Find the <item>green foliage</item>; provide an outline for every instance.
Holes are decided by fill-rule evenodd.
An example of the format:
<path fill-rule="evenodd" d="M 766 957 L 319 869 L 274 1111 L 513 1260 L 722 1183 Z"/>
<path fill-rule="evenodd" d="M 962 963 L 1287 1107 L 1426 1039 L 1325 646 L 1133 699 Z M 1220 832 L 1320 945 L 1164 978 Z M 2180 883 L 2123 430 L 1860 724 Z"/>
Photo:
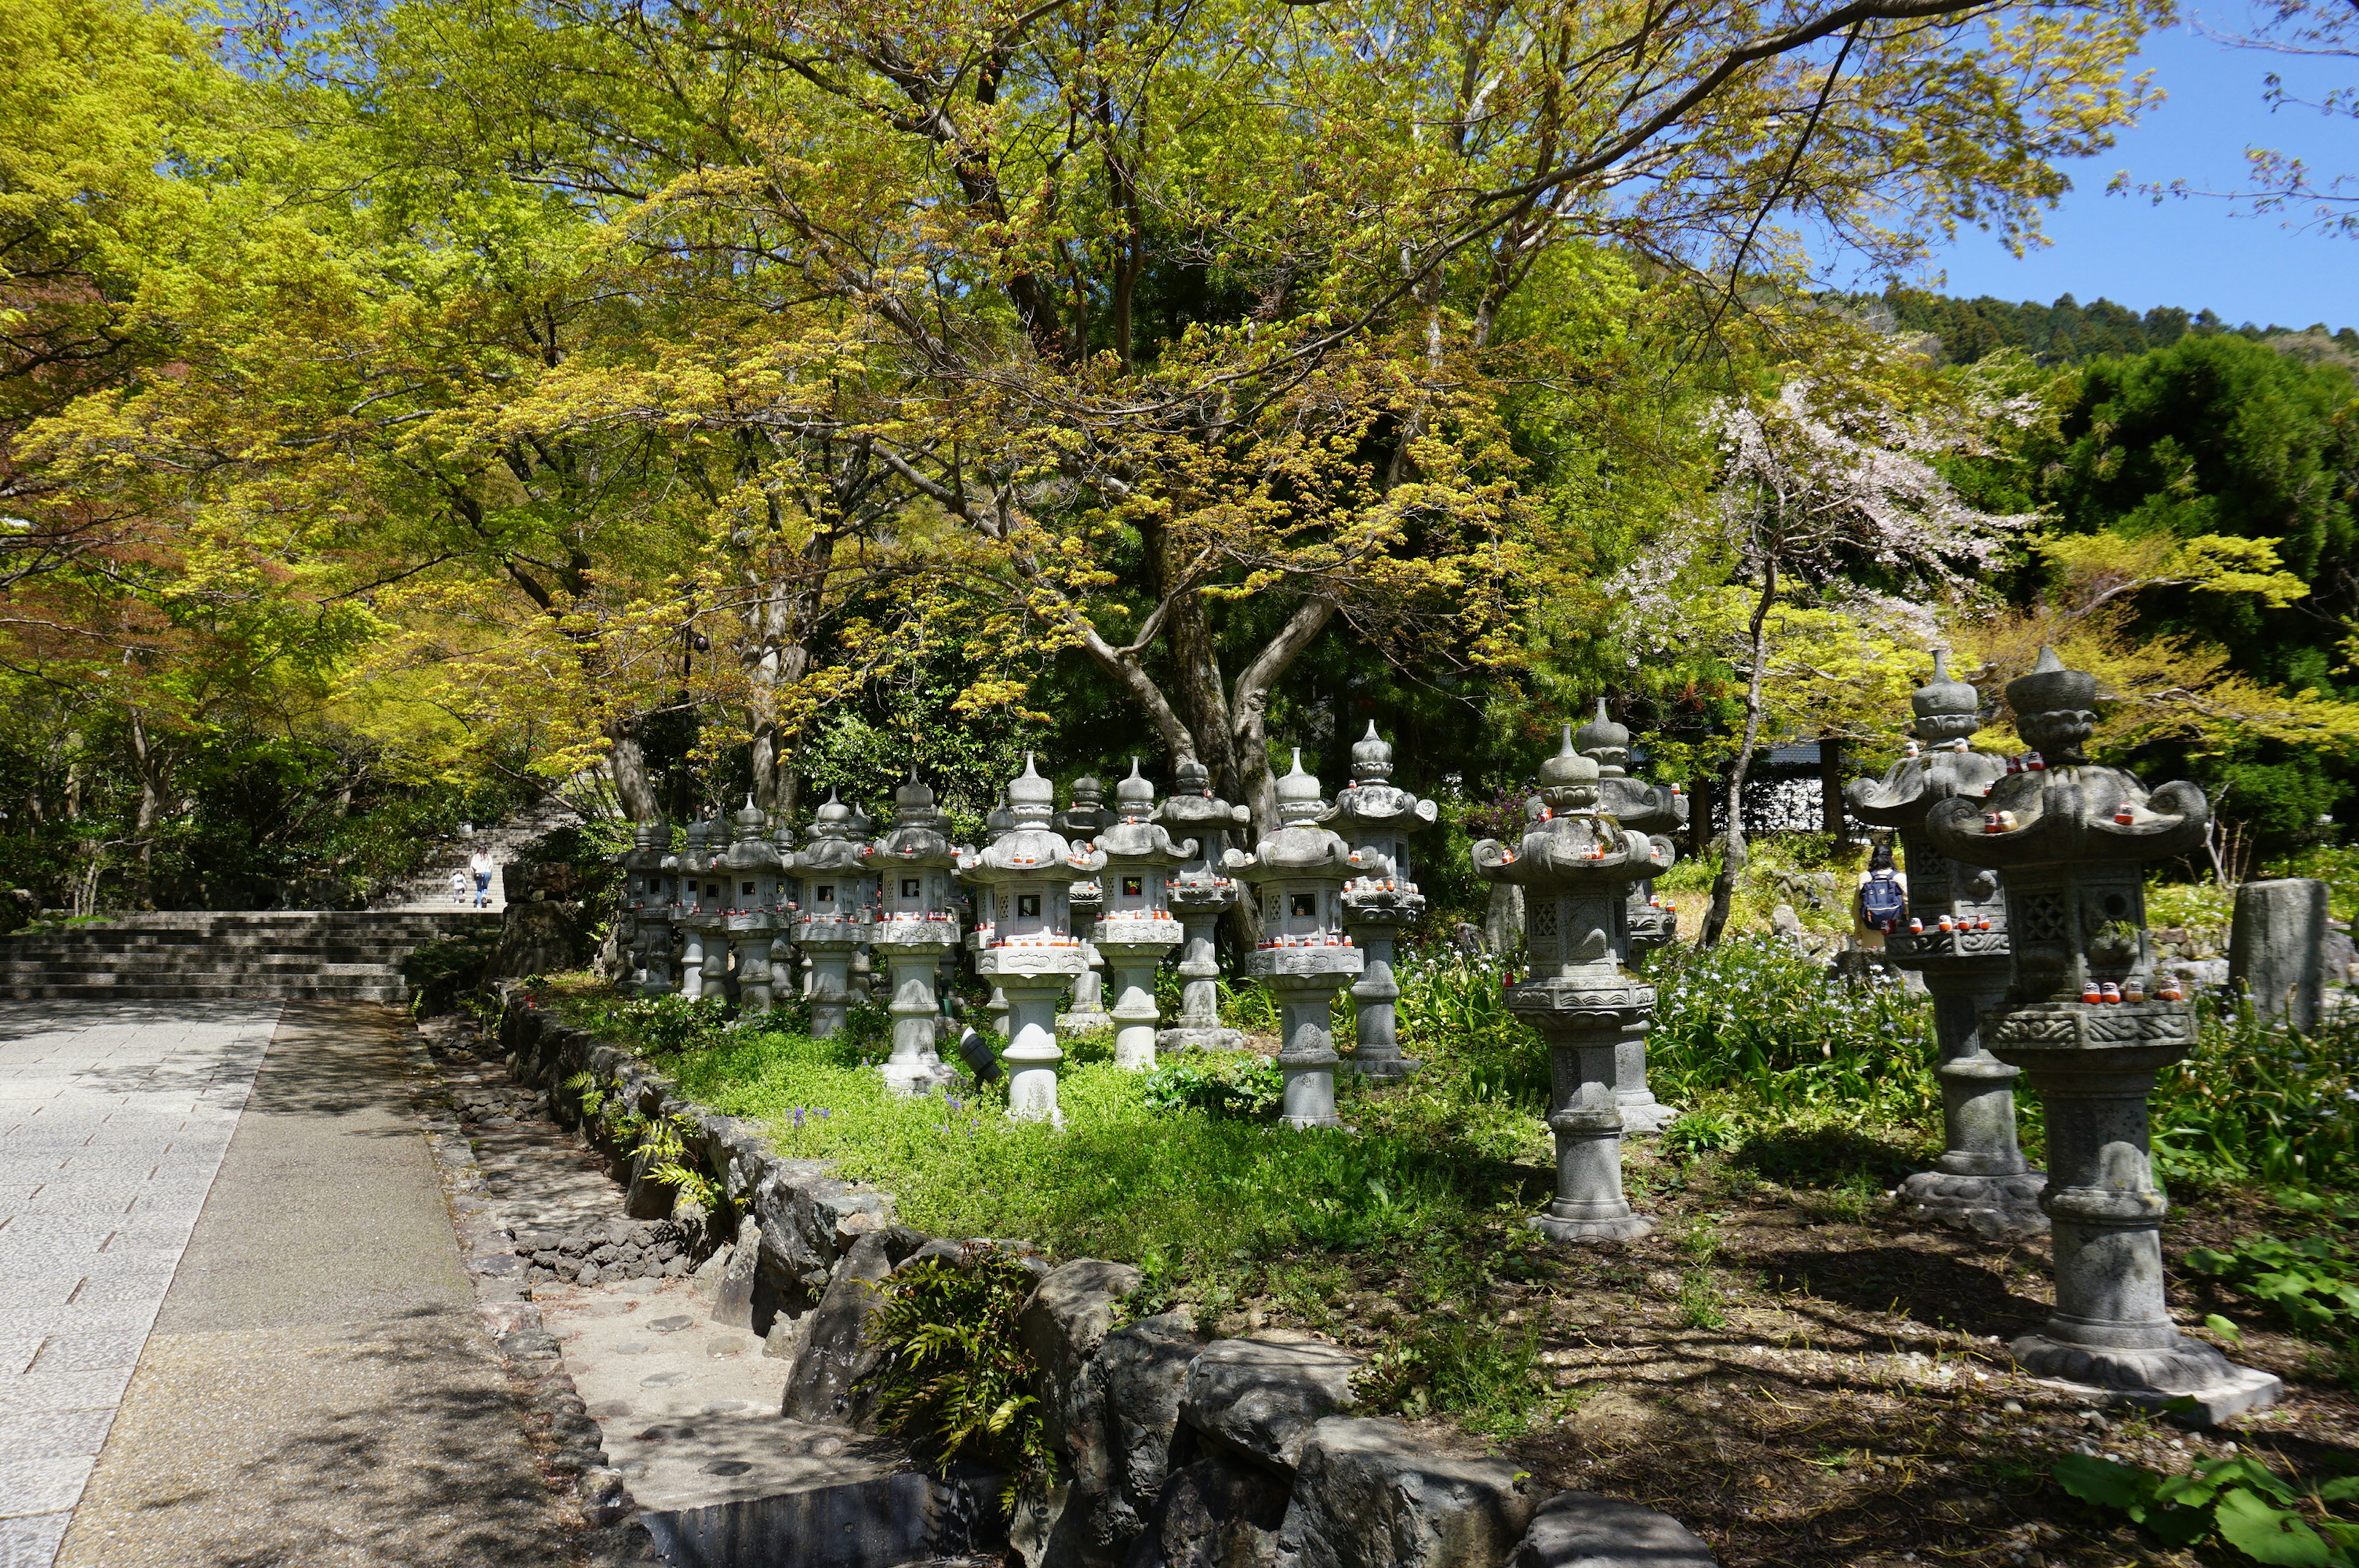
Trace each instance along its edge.
<path fill-rule="evenodd" d="M 2317 1233 L 2288 1242 L 2265 1234 L 2239 1239 L 2227 1253 L 2211 1249 L 2194 1249 L 2183 1260 L 2190 1271 L 2212 1277 L 2267 1308 L 2297 1332 L 2314 1338 L 2344 1344 L 2359 1337 L 2359 1254 L 2335 1234 Z M 2346 1200 L 2335 1207 L 2335 1217 L 2346 1222 L 2359 1218 L 2359 1204 Z"/>
<path fill-rule="evenodd" d="M 1355 1391 L 1366 1408 L 1417 1418 L 1440 1411 L 1449 1411 L 1468 1430 L 1501 1437 L 1519 1436 L 1557 1412 L 1545 1396 L 1546 1379 L 1538 1360 L 1540 1334 L 1537 1324 L 1505 1332 L 1460 1313 L 1422 1315 L 1408 1332 L 1377 1349 L 1354 1381 Z"/>
<path fill-rule="evenodd" d="M 717 1184 L 692 1162 L 684 1139 L 695 1130 L 695 1123 L 684 1117 L 656 1117 L 639 1131 L 634 1153 L 641 1161 L 647 1178 L 659 1184 L 673 1187 L 679 1195 L 709 1210 L 716 1207 L 721 1195 Z"/>
<path fill-rule="evenodd" d="M 1018 1327 L 1018 1314 L 1035 1281 L 1021 1260 L 988 1247 L 968 1246 L 954 1260 L 930 1256 L 899 1269 L 877 1289 L 882 1297 L 865 1330 L 865 1343 L 886 1353 L 872 1377 L 879 1393 L 879 1430 L 908 1438 L 939 1460 L 971 1459 L 1005 1468 L 1010 1475 L 1000 1501 L 1009 1512 L 1026 1479 L 1051 1475 L 1055 1465 L 1038 1401 L 1030 1390 L 1037 1371 Z"/>
<path fill-rule="evenodd" d="M 2054 1478 L 2071 1495 L 2094 1506 L 2120 1511 L 2170 1548 L 2185 1548 L 2217 1539 L 2255 1563 L 2306 1568 L 2352 1568 L 2359 1560 L 2359 1524 L 2326 1514 L 2326 1506 L 2359 1501 L 2359 1477 L 2337 1477 L 2305 1496 L 2249 1454 L 2199 1460 L 2188 1474 L 2169 1476 L 2091 1455 L 2067 1454 L 2051 1466 Z"/>
<path fill-rule="evenodd" d="M 1150 1072 L 1141 1082 L 1141 1093 L 1147 1106 L 1159 1110 L 1192 1108 L 1211 1116 L 1274 1121 L 1282 1108 L 1283 1074 L 1273 1060 L 1250 1054 L 1216 1054 L 1198 1053 L 1183 1056 Z"/>
<path fill-rule="evenodd" d="M 414 949 L 402 960 L 401 971 L 417 1002 L 425 1000 L 427 988 L 449 979 L 462 987 L 472 986 L 480 977 L 497 940 L 496 930 L 474 927 L 431 939 Z"/>
<path fill-rule="evenodd" d="M 2158 1171 L 2171 1183 L 2198 1189 L 2256 1183 L 2272 1187 L 2348 1189 L 2359 1177 L 2359 1026 L 2346 1011 L 2332 1014 L 2313 1036 L 2275 1027 L 2245 1005 L 2224 1004 L 2207 995 L 2197 1001 L 2200 1029 L 2196 1048 L 2185 1060 L 2161 1074 L 2153 1107 L 2154 1151 Z"/>

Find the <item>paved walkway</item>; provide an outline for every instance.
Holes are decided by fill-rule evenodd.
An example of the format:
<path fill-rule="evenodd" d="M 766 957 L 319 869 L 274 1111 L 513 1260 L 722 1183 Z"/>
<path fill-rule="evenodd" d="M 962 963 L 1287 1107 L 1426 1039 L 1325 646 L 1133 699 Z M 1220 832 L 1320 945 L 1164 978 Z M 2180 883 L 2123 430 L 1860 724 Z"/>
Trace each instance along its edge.
<path fill-rule="evenodd" d="M 241 1568 L 575 1562 L 564 1513 L 542 1480 L 494 1349 L 475 1314 L 436 1173 L 405 1097 L 401 1019 L 370 1004 L 314 1003 L 264 1010 L 180 1003 L 168 1017 L 154 1010 L 56 1003 L 0 1006 L 0 1188 L 9 1217 L 0 1228 L 0 1285 L 13 1291 L 0 1314 L 14 1383 L 0 1383 L 0 1563 Z"/>

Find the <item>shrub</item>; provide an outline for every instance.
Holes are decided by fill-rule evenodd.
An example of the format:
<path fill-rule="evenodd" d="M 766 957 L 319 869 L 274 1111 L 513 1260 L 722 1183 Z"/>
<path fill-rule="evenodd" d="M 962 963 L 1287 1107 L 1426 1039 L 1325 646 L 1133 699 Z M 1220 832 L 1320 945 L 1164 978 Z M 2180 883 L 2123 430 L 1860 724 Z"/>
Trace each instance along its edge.
<path fill-rule="evenodd" d="M 2122 1512 L 2169 1547 L 2184 1549 L 2218 1537 L 2251 1561 L 2267 1564 L 2310 1565 L 2314 1568 L 2353 1568 L 2359 1561 L 2359 1524 L 2322 1514 L 2325 1505 L 2359 1502 L 2359 1476 L 2331 1479 L 2307 1498 L 2321 1514 L 2313 1520 L 2300 1509 L 2304 1496 L 2251 1454 L 2201 1459 L 2187 1475 L 2169 1476 L 2098 1457 L 2068 1454 L 2052 1467 L 2052 1476 L 2067 1492 L 2087 1503 Z"/>
<path fill-rule="evenodd" d="M 1217 1056 L 1195 1053 L 1152 1071 L 1140 1083 L 1145 1103 L 1157 1110 L 1192 1108 L 1212 1116 L 1274 1121 L 1282 1108 L 1283 1074 L 1274 1061 L 1246 1053 Z"/>
<path fill-rule="evenodd" d="M 1054 1464 L 1040 1408 L 1031 1390 L 1036 1368 L 1019 1331 L 1018 1314 L 1034 1281 L 1019 1260 L 987 1247 L 967 1246 L 955 1260 L 931 1256 L 902 1268 L 877 1288 L 882 1298 L 865 1330 L 866 1343 L 886 1352 L 875 1373 L 880 1431 L 903 1436 L 941 1461 L 963 1458 L 994 1465 L 1010 1473 L 1000 1502 L 1010 1512 L 1026 1479 L 1049 1476 Z"/>

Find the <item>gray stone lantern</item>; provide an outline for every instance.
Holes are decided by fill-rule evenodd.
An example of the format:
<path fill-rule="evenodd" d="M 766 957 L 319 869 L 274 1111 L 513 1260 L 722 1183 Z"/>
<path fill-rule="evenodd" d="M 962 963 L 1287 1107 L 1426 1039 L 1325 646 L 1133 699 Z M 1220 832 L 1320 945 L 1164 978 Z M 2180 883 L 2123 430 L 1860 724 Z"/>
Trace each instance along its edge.
<path fill-rule="evenodd" d="M 1096 949 L 1090 934 L 1102 905 L 1103 889 L 1095 877 L 1075 881 L 1069 894 L 1070 934 L 1080 943 L 1088 967 L 1075 979 L 1069 1007 L 1056 1021 L 1060 1037 L 1095 1033 L 1114 1028 L 1114 1021 L 1104 1003 L 1105 959 Z M 1071 782 L 1067 809 L 1057 814 L 1050 826 L 1075 846 L 1093 842 L 1111 817 L 1103 806 L 1103 787 L 1101 781 L 1086 773 Z"/>
<path fill-rule="evenodd" d="M 1182 938 L 1182 928 L 1169 910 L 1169 888 L 1172 873 L 1195 857 L 1194 840 L 1174 841 L 1154 819 L 1154 786 L 1139 773 L 1136 758 L 1129 776 L 1117 784 L 1115 821 L 1099 830 L 1095 845 L 1103 856 L 1101 912 L 1093 930 L 1093 943 L 1114 979 L 1115 1065 L 1143 1072 L 1155 1066 L 1158 1014 L 1154 988 L 1155 968 Z"/>
<path fill-rule="evenodd" d="M 1253 853 L 1227 850 L 1223 866 L 1251 886 L 1261 914 L 1261 943 L 1245 962 L 1245 972 L 1264 980 L 1275 993 L 1281 1011 L 1283 1042 L 1277 1061 L 1284 1077 L 1282 1119 L 1295 1128 L 1342 1126 L 1334 1106 L 1334 1069 L 1340 1059 L 1333 1047 L 1331 1024 L 1334 993 L 1364 973 L 1363 957 L 1343 928 L 1343 884 L 1357 871 L 1350 843 L 1321 824 L 1330 812 L 1316 778 L 1302 772 L 1298 748 L 1289 772 L 1276 784 L 1280 827 L 1256 845 Z"/>
<path fill-rule="evenodd" d="M 800 957 L 792 945 L 792 934 L 802 904 L 795 834 L 783 812 L 772 823 L 770 844 L 777 861 L 775 933 L 770 950 L 771 981 L 774 1005 L 780 994 L 805 994 L 807 980 Z"/>
<path fill-rule="evenodd" d="M 1343 925 L 1363 956 L 1364 972 L 1352 988 L 1356 1017 L 1356 1045 L 1351 1068 L 1365 1078 L 1394 1080 L 1408 1077 L 1420 1064 L 1403 1055 L 1397 1037 L 1396 1004 L 1400 992 L 1392 969 L 1397 933 L 1423 915 L 1426 902 L 1412 878 L 1408 833 L 1433 823 L 1439 811 L 1436 804 L 1390 784 L 1394 749 L 1380 738 L 1372 720 L 1364 737 L 1351 749 L 1352 784 L 1338 793 L 1331 819 L 1352 847 L 1357 873 L 1343 890 Z"/>
<path fill-rule="evenodd" d="M 2052 1224 L 2056 1307 L 2041 1331 L 2013 1342 L 2015 1358 L 2031 1374 L 2079 1383 L 2145 1407 L 2189 1397 L 2199 1418 L 2213 1422 L 2274 1402 L 2283 1389 L 2275 1376 L 2231 1363 L 2215 1348 L 2180 1336 L 2168 1316 L 2159 1233 L 2168 1201 L 2152 1178 L 2149 1104 L 2158 1071 L 2182 1059 L 2196 1042 L 2196 1017 L 2154 962 L 2144 919 L 2143 865 L 2197 850 L 2205 840 L 2209 806 L 2194 784 L 2174 781 L 2150 792 L 2127 772 L 2087 762 L 2083 750 L 2095 727 L 2096 680 L 2043 651 L 2035 670 L 2006 687 L 2018 735 L 2034 749 L 2022 771 L 2003 774 L 1982 800 L 1951 796 L 1931 806 L 1926 825 L 1934 849 L 1951 859 L 2003 872 L 2012 964 L 2009 988 L 1981 1021 L 1981 1041 L 1996 1057 L 2024 1069 L 2046 1107 L 2049 1177 L 2040 1201 Z"/>
<path fill-rule="evenodd" d="M 1071 887 L 1103 869 L 1103 856 L 1088 845 L 1076 845 L 1052 829 L 1053 787 L 1038 774 L 1027 752 L 1025 773 L 1008 785 L 1006 829 L 978 852 L 960 854 L 959 875 L 978 892 L 978 972 L 1005 996 L 1008 1008 L 1008 1044 L 1002 1057 L 1009 1074 L 1009 1105 L 1012 1117 L 1061 1122 L 1056 1098 L 1056 1064 L 1062 1059 L 1055 1031 L 1057 1002 L 1086 968 L 1085 954 L 1069 925 Z"/>
<path fill-rule="evenodd" d="M 844 1028 L 849 1002 L 850 972 L 856 949 L 869 938 L 875 882 L 865 844 L 858 840 L 854 812 L 832 794 L 829 801 L 816 812 L 809 844 L 796 855 L 793 870 L 800 884 L 800 905 L 794 923 L 795 944 L 809 957 L 812 968 L 810 1000 L 812 1036 L 829 1038 Z"/>
<path fill-rule="evenodd" d="M 1542 815 L 1513 849 L 1486 838 L 1471 847 L 1474 866 L 1486 880 L 1523 890 L 1529 977 L 1509 992 L 1509 1009 L 1536 1026 L 1551 1052 L 1553 1095 L 1549 1121 L 1557 1141 L 1558 1196 L 1531 1225 L 1559 1241 L 1625 1240 L 1648 1233 L 1653 1223 L 1631 1211 L 1623 1193 L 1621 1158 L 1624 1120 L 1615 1094 L 1619 1048 L 1647 1033 L 1655 1000 L 1654 989 L 1636 980 L 1622 965 L 1630 886 L 1666 868 L 1654 841 L 1600 814 L 1600 767 L 1575 751 L 1569 725 L 1560 752 L 1540 768 Z"/>
<path fill-rule="evenodd" d="M 718 949 L 724 976 L 727 948 L 721 883 L 712 874 L 713 841 L 721 823 L 696 819 L 686 827 L 684 846 L 679 857 L 679 902 L 675 906 L 677 923 L 682 934 L 679 993 L 690 1000 L 723 994 L 723 987 L 711 981 L 712 957 L 708 947 Z"/>
<path fill-rule="evenodd" d="M 1677 860 L 1674 835 L 1687 825 L 1689 815 L 1688 798 L 1676 787 L 1654 784 L 1626 774 L 1631 751 L 1631 731 L 1612 719 L 1601 696 L 1594 719 L 1573 732 L 1574 749 L 1598 765 L 1599 812 L 1623 827 L 1645 835 L 1655 848 L 1658 869 L 1667 869 Z M 1643 1031 L 1625 1038 L 1617 1048 L 1616 1099 L 1623 1114 L 1625 1136 L 1658 1133 L 1680 1114 L 1679 1108 L 1659 1102 L 1647 1083 L 1647 1053 Z M 1632 969 L 1646 955 L 1677 940 L 1677 913 L 1656 899 L 1651 874 L 1629 884 L 1619 957 Z"/>
<path fill-rule="evenodd" d="M 737 1006 L 741 1017 L 766 1014 L 773 1005 L 772 946 L 785 914 L 787 875 L 768 835 L 768 816 L 750 797 L 735 816 L 732 842 L 715 868 L 724 879 L 724 924 L 733 953 L 738 986 Z"/>
<path fill-rule="evenodd" d="M 1181 1015 L 1176 1026 L 1158 1032 L 1157 1045 L 1164 1053 L 1194 1050 L 1236 1051 L 1245 1045 L 1242 1032 L 1223 1025 L 1219 1011 L 1219 975 L 1214 933 L 1219 921 L 1240 902 L 1241 888 L 1223 867 L 1229 834 L 1250 825 L 1250 811 L 1212 796 L 1208 768 L 1190 756 L 1175 768 L 1175 791 L 1157 806 L 1155 820 L 1174 833 L 1184 833 L 1199 847 L 1195 855 L 1178 869 L 1168 889 L 1169 903 L 1183 931 L 1181 959 L 1176 968 L 1182 979 Z"/>
<path fill-rule="evenodd" d="M 933 793 L 918 779 L 913 766 L 909 779 L 897 790 L 893 826 L 874 844 L 871 863 L 881 883 L 880 905 L 870 939 L 872 950 L 883 959 L 888 972 L 894 1034 L 891 1056 L 882 1069 L 887 1087 L 899 1094 L 922 1093 L 954 1077 L 940 1058 L 937 1033 L 940 1002 L 934 979 L 941 958 L 958 948 L 961 934 L 953 881 L 959 853 L 942 831 Z"/>
<path fill-rule="evenodd" d="M 668 834 L 659 821 L 635 825 L 632 848 L 616 858 L 625 874 L 618 916 L 625 943 L 626 961 L 618 989 L 644 996 L 663 995 L 670 989 L 669 949 L 671 939 L 671 878 L 666 868 Z"/>
<path fill-rule="evenodd" d="M 1913 746 L 1879 781 L 1854 779 L 1845 791 L 1852 813 L 1866 823 L 1897 830 L 1906 857 L 1908 909 L 1894 930 L 1886 933 L 1886 953 L 1892 964 L 1921 972 L 1933 999 L 1940 1060 L 1935 1071 L 1943 1099 L 1945 1150 L 1933 1170 L 1910 1176 L 1903 1196 L 1915 1211 L 1945 1224 L 1993 1238 L 2048 1229 L 2038 1202 L 2045 1177 L 2030 1169 L 2018 1146 L 2013 1084 L 2019 1072 L 1984 1049 L 1978 1020 L 2006 991 L 2010 968 L 2006 907 L 1996 871 L 1945 858 L 1930 840 L 1927 818 L 1936 806 L 1954 798 L 1980 814 L 1989 787 L 2006 773 L 2002 758 L 1969 749 L 1968 739 L 1980 729 L 1980 695 L 1973 686 L 1950 679 L 1943 650 L 1936 653 L 1932 680 L 1911 694 Z"/>

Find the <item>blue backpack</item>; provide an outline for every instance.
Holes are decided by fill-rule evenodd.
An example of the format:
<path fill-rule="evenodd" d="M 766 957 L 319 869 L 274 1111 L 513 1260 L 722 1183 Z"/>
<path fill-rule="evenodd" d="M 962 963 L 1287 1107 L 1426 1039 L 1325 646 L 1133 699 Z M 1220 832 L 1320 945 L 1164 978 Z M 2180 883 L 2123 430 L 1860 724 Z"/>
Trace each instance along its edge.
<path fill-rule="evenodd" d="M 1864 925 L 1888 934 L 1895 931 L 1906 909 L 1904 892 L 1896 873 L 1888 869 L 1871 871 L 1867 881 L 1860 886 L 1858 903 Z"/>

